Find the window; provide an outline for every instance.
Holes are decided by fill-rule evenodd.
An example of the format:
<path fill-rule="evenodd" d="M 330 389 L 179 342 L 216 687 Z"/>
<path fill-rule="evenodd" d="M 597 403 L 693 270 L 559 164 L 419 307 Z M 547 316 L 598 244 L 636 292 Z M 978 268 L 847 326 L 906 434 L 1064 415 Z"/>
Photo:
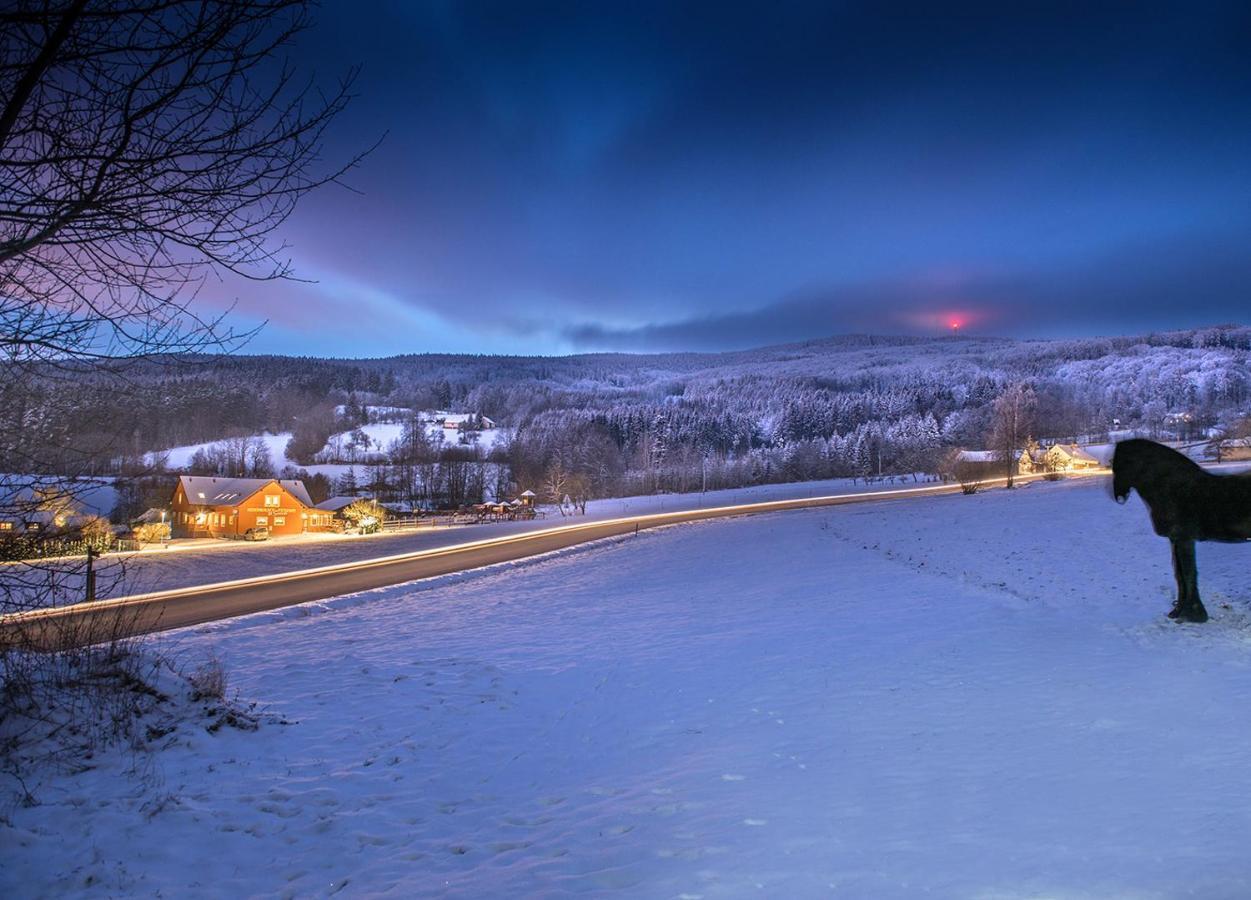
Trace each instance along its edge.
<path fill-rule="evenodd" d="M 264 526 L 268 525 L 268 516 L 257 516 L 255 522 L 256 526 Z"/>
<path fill-rule="evenodd" d="M 274 516 L 274 526 L 281 526 L 285 525 L 285 517 L 281 516 Z"/>
<path fill-rule="evenodd" d="M 205 524 L 206 520 L 206 513 L 198 513 L 195 518 L 195 523 L 199 525 Z"/>
<path fill-rule="evenodd" d="M 9 521 L 0 521 L 0 531 L 13 531 L 13 522 Z"/>
<path fill-rule="evenodd" d="M 264 500 L 264 505 L 268 507 L 275 507 L 280 505 L 281 499 L 281 495 L 265 495 Z"/>

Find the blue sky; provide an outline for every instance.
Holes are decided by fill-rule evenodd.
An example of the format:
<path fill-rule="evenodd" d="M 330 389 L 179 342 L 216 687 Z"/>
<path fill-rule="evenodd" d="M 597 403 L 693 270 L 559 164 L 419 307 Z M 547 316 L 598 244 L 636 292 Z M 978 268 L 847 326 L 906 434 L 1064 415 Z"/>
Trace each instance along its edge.
<path fill-rule="evenodd" d="M 307 199 L 283 232 L 302 283 L 225 283 L 212 292 L 214 300 L 235 300 L 238 322 L 269 321 L 251 351 L 365 356 L 428 351 L 557 353 L 596 350 L 728 349 L 857 331 L 936 334 L 957 317 L 969 332 L 1029 337 L 1122 333 L 1248 320 L 1251 247 L 1251 7 L 1246 4 L 767 4 L 749 8 L 730 4 L 326 3 L 291 53 L 294 64 L 326 82 L 358 63 L 357 96 L 326 147 L 328 159 L 345 158 L 385 134 L 381 146 L 347 179 L 353 190 L 330 187 Z"/>

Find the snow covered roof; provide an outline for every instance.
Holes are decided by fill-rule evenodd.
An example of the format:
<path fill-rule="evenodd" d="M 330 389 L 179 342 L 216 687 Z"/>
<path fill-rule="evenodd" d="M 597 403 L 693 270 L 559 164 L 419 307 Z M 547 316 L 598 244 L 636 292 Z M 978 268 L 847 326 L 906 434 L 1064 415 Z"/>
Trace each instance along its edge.
<path fill-rule="evenodd" d="M 520 496 L 523 497 L 536 497 L 537 495 L 531 490 L 527 490 L 522 492 Z"/>
<path fill-rule="evenodd" d="M 961 450 L 957 455 L 957 459 L 962 462 L 966 462 L 987 463 L 995 461 L 996 455 L 994 451 L 980 450 Z"/>
<path fill-rule="evenodd" d="M 345 508 L 361 498 L 353 496 L 335 496 L 315 505 L 316 509 L 325 511 L 336 512 Z"/>
<path fill-rule="evenodd" d="M 1080 461 L 1098 464 L 1099 460 L 1085 449 L 1074 444 L 1056 444 L 1051 448 L 1066 454 L 1071 458 Z"/>
<path fill-rule="evenodd" d="M 291 494 L 304 506 L 313 507 L 311 499 L 301 480 L 265 478 L 234 478 L 181 475 L 179 480 L 189 503 L 195 505 L 227 505 L 239 503 L 254 495 L 270 484 L 277 483 Z"/>

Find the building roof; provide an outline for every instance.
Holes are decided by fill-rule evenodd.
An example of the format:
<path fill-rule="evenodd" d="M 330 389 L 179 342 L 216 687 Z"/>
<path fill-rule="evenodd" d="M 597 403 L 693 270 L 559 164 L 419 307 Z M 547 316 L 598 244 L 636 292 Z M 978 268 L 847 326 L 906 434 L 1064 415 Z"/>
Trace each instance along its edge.
<path fill-rule="evenodd" d="M 254 495 L 271 483 L 277 483 L 291 494 L 305 507 L 313 507 L 310 496 L 301 480 L 266 478 L 235 478 L 181 475 L 179 480 L 189 502 L 194 505 L 225 506 L 239 503 Z"/>
<path fill-rule="evenodd" d="M 1099 460 L 1094 456 L 1084 449 L 1075 444 L 1056 444 L 1050 449 L 1057 449 L 1073 459 L 1092 463 L 1099 464 Z"/>
<path fill-rule="evenodd" d="M 957 455 L 957 459 L 962 462 L 979 463 L 988 463 L 996 461 L 996 454 L 994 451 L 982 450 L 961 450 Z"/>
<path fill-rule="evenodd" d="M 324 511 L 336 512 L 345 508 L 361 499 L 354 496 L 336 496 L 316 504 L 315 508 Z"/>

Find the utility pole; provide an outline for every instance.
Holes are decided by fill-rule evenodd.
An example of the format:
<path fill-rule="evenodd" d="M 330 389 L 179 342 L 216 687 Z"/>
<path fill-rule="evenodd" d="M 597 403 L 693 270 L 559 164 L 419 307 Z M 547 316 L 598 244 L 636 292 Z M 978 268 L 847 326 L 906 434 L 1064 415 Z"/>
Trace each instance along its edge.
<path fill-rule="evenodd" d="M 95 601 L 96 597 L 96 574 L 94 570 L 94 561 L 99 555 L 99 551 L 92 546 L 88 546 L 86 554 L 87 559 L 86 570 L 86 602 L 90 603 Z"/>

